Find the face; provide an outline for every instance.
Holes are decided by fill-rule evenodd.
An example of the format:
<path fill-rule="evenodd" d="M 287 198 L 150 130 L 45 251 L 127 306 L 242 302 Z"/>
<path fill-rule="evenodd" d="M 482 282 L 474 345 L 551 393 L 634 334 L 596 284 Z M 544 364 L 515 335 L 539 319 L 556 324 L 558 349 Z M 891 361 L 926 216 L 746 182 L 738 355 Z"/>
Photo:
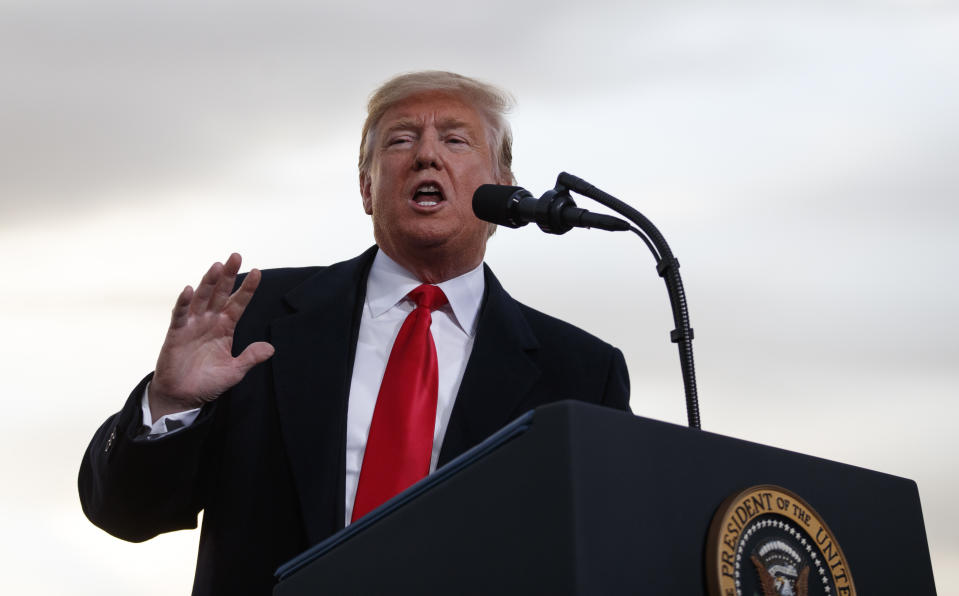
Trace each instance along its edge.
<path fill-rule="evenodd" d="M 412 256 L 434 255 L 438 258 L 454 258 L 462 260 L 463 272 L 477 266 L 484 256 L 489 225 L 474 216 L 472 209 L 472 196 L 477 187 L 486 183 L 497 183 L 485 119 L 474 108 L 455 97 L 444 93 L 427 93 L 411 97 L 389 108 L 377 124 L 369 172 L 359 177 L 365 212 L 372 216 L 376 243 L 390 256 L 407 266 L 406 260 Z"/>

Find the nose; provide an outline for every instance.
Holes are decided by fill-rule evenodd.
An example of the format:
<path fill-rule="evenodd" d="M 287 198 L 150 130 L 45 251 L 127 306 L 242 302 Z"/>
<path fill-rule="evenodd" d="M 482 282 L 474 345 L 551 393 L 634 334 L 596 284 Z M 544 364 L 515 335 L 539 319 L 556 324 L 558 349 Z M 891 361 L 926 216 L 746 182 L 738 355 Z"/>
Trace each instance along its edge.
<path fill-rule="evenodd" d="M 414 159 L 414 169 L 418 171 L 431 168 L 436 169 L 441 169 L 441 161 L 439 149 L 439 140 L 424 136 L 418 144 L 416 153 Z"/>

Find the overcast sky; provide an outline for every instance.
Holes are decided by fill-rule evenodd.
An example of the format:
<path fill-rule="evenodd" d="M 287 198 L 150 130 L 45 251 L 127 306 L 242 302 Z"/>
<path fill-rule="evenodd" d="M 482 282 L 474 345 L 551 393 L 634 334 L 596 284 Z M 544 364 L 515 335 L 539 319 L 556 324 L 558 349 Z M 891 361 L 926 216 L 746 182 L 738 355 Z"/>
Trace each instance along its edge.
<path fill-rule="evenodd" d="M 471 5 L 419 1 L 392 5 L 315 2 L 49 2 L 0 1 L 0 248 L 6 267 L 0 299 L 3 416 L 0 420 L 0 462 L 9 481 L 0 495 L 0 527 L 4 528 L 0 593 L 54 594 L 188 594 L 198 533 L 185 531 L 136 546 L 111 538 L 85 521 L 76 498 L 76 474 L 86 442 L 154 363 L 175 295 L 211 263 L 239 250 L 246 268 L 330 263 L 353 256 L 373 242 L 357 189 L 356 154 L 367 94 L 397 72 L 429 68 L 453 70 L 501 85 L 514 94 L 515 171 L 520 184 L 539 195 L 566 169 L 635 206 L 657 224 L 681 261 L 693 325 L 704 429 L 912 478 L 919 486 L 939 591 L 959 594 L 957 393 L 959 260 L 959 9 L 955 2 L 508 2 L 497 0 Z M 577 230 L 558 238 L 529 228 L 501 231 L 491 240 L 486 259 L 515 298 L 581 326 L 623 348 L 631 371 L 634 413 L 683 424 L 682 388 L 665 291 L 645 247 L 630 236 Z"/>

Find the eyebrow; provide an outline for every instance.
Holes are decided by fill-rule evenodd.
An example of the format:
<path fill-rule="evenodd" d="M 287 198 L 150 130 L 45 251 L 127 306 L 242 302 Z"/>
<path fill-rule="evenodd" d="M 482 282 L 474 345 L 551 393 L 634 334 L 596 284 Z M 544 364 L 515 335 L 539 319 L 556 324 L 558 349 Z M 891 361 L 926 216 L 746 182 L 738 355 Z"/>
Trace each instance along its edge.
<path fill-rule="evenodd" d="M 414 119 L 405 118 L 397 121 L 388 126 L 384 131 L 385 133 L 393 132 L 397 130 L 412 129 L 416 129 L 421 127 Z"/>
<path fill-rule="evenodd" d="M 437 128 L 441 130 L 447 131 L 453 129 L 469 129 L 470 125 L 465 121 L 454 118 L 447 118 L 438 122 Z"/>
<path fill-rule="evenodd" d="M 400 130 L 418 130 L 423 127 L 421 121 L 410 118 L 403 118 L 389 125 L 384 132 L 388 133 Z M 446 118 L 441 120 L 437 124 L 437 128 L 442 131 L 447 131 L 455 129 L 470 129 L 469 122 L 455 118 Z"/>

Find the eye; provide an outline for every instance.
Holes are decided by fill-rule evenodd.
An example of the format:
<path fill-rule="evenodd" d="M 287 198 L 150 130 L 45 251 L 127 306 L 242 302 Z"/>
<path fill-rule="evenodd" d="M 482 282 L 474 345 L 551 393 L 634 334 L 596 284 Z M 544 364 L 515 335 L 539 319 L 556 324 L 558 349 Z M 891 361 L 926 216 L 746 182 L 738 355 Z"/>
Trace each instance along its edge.
<path fill-rule="evenodd" d="M 405 143 L 409 143 L 413 140 L 411 135 L 396 135 L 388 138 L 386 142 L 386 146 L 392 146 L 401 145 Z"/>

